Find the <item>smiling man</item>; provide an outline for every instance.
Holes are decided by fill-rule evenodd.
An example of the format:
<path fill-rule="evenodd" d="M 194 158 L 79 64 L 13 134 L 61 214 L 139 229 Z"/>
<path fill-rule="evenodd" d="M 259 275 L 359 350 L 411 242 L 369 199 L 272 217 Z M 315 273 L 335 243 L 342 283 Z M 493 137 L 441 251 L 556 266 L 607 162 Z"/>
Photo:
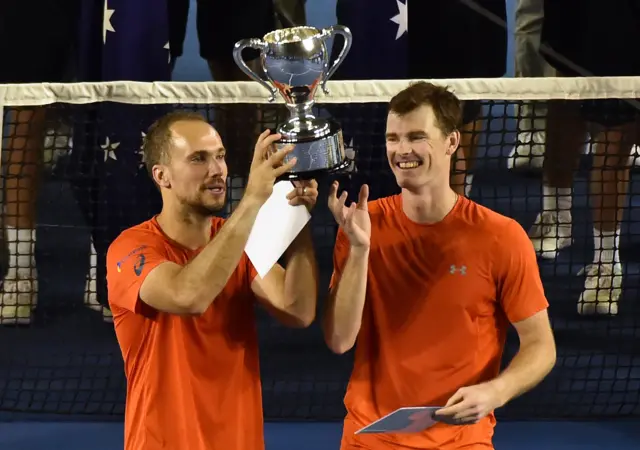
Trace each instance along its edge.
<path fill-rule="evenodd" d="M 317 269 L 309 229 L 303 230 L 286 252 L 286 270 L 277 264 L 261 279 L 243 252 L 259 210 L 272 193 L 275 179 L 295 166 L 295 158 L 283 165 L 284 158 L 293 148 L 272 152 L 274 143 L 280 136 L 263 132 L 257 142 L 244 197 L 234 212 L 226 221 L 213 216 L 224 207 L 227 171 L 224 146 L 217 131 L 200 115 L 193 113 L 172 113 L 158 120 L 147 133 L 144 146 L 145 163 L 162 195 L 163 207 L 159 215 L 122 233 L 110 246 L 107 257 L 109 303 L 114 314 L 115 330 L 125 363 L 127 394 L 125 417 L 125 450 L 145 449 L 206 450 L 214 448 L 264 450 L 262 404 L 254 304 L 256 298 L 284 324 L 296 327 L 306 327 L 313 321 L 316 309 Z M 310 181 L 297 186 L 288 196 L 291 204 L 312 208 L 317 198 L 317 183 Z"/>
<path fill-rule="evenodd" d="M 386 134 L 388 160 L 402 193 L 368 203 L 368 186 L 362 186 L 358 202 L 345 207 L 347 192 L 337 197 L 338 183 L 333 184 L 328 204 L 340 227 L 334 251 L 334 272 L 322 326 L 327 344 L 335 353 L 345 353 L 357 343 L 354 368 L 345 399 L 347 409 L 341 450 L 405 448 L 448 450 L 455 449 L 491 449 L 495 419 L 492 411 L 541 382 L 555 364 L 555 345 L 547 313 L 547 304 L 532 245 L 520 224 L 454 193 L 449 182 L 450 159 L 460 144 L 461 103 L 448 89 L 420 81 L 397 94 L 389 104 Z M 442 406 L 435 417 L 441 422 L 421 433 L 354 435 L 355 431 L 399 408 L 412 406 Z M 520 350 L 503 373 L 498 373 L 509 324 L 514 325 L 520 340 Z"/>

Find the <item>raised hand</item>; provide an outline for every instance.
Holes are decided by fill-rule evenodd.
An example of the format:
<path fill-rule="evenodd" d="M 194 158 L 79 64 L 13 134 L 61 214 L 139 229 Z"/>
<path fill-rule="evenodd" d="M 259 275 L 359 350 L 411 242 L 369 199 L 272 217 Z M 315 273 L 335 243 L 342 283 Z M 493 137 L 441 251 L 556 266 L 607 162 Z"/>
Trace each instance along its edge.
<path fill-rule="evenodd" d="M 274 184 L 277 178 L 289 171 L 294 167 L 297 161 L 295 157 L 283 164 L 285 157 L 293 151 L 294 145 L 289 145 L 278 151 L 275 147 L 275 142 L 281 138 L 280 134 L 271 134 L 269 130 L 265 130 L 258 138 L 255 148 L 246 189 L 245 196 L 255 198 L 262 202 L 266 201 L 272 193 Z"/>
<path fill-rule="evenodd" d="M 290 204 L 294 206 L 301 205 L 305 205 L 309 212 L 313 209 L 317 201 L 318 193 L 318 183 L 314 180 L 300 180 L 293 182 L 294 188 L 287 196 Z"/>
<path fill-rule="evenodd" d="M 339 186 L 339 182 L 335 181 L 330 188 L 328 203 L 329 208 L 338 224 L 346 234 L 352 247 L 366 247 L 370 246 L 371 224 L 368 208 L 368 200 L 369 190 L 368 185 L 365 184 L 361 187 L 357 203 L 353 202 L 347 207 L 345 204 L 348 194 L 345 190 L 338 199 L 337 194 Z"/>

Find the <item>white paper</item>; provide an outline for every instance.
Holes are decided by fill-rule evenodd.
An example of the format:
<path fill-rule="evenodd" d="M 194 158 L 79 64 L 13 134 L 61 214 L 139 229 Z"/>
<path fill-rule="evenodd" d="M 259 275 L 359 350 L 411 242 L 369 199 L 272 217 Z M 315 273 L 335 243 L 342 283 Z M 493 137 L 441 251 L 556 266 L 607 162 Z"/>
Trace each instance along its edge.
<path fill-rule="evenodd" d="M 261 278 L 267 274 L 312 217 L 305 206 L 291 206 L 286 196 L 295 188 L 289 180 L 275 183 L 272 194 L 261 208 L 257 216 L 246 245 L 245 252 Z"/>
<path fill-rule="evenodd" d="M 425 430 L 434 425 L 437 421 L 433 419 L 433 414 L 442 407 L 406 407 L 400 408 L 393 412 L 357 431 L 355 434 L 368 433 L 417 433 Z"/>

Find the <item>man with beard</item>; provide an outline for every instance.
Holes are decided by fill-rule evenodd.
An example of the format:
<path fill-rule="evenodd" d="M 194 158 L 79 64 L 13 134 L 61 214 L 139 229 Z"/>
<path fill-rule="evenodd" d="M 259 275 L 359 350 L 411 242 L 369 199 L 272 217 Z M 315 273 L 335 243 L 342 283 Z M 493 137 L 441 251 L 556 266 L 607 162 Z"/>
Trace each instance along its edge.
<path fill-rule="evenodd" d="M 291 147 L 275 153 L 273 145 L 281 136 L 266 131 L 258 137 L 244 198 L 227 221 L 214 216 L 225 204 L 227 171 L 224 146 L 217 131 L 198 114 L 179 112 L 162 117 L 150 128 L 145 140 L 144 151 L 146 165 L 162 196 L 163 208 L 159 215 L 122 233 L 110 246 L 107 257 L 108 299 L 114 316 L 116 334 L 123 355 L 128 384 L 125 418 L 125 450 L 164 448 L 198 450 L 221 448 L 260 450 L 264 449 L 262 407 L 257 336 L 254 318 L 254 298 L 258 299 L 286 325 L 305 328 L 313 321 L 316 309 L 317 269 L 309 229 L 302 230 L 286 252 L 287 269 L 277 265 L 261 279 L 243 252 L 259 210 L 272 193 L 275 180 L 295 165 L 295 159 L 282 164 Z M 299 183 L 288 196 L 291 204 L 312 208 L 317 199 L 317 182 Z"/>

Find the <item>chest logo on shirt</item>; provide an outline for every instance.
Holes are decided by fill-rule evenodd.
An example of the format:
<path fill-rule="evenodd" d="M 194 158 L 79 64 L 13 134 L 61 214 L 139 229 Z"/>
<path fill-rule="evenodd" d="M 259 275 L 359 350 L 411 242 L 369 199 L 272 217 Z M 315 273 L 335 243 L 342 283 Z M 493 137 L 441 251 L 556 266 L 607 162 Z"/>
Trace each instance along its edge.
<path fill-rule="evenodd" d="M 465 276 L 467 273 L 467 267 L 464 265 L 463 265 L 459 267 L 455 265 L 451 265 L 449 271 L 450 274 L 459 274 L 463 276 Z"/>

